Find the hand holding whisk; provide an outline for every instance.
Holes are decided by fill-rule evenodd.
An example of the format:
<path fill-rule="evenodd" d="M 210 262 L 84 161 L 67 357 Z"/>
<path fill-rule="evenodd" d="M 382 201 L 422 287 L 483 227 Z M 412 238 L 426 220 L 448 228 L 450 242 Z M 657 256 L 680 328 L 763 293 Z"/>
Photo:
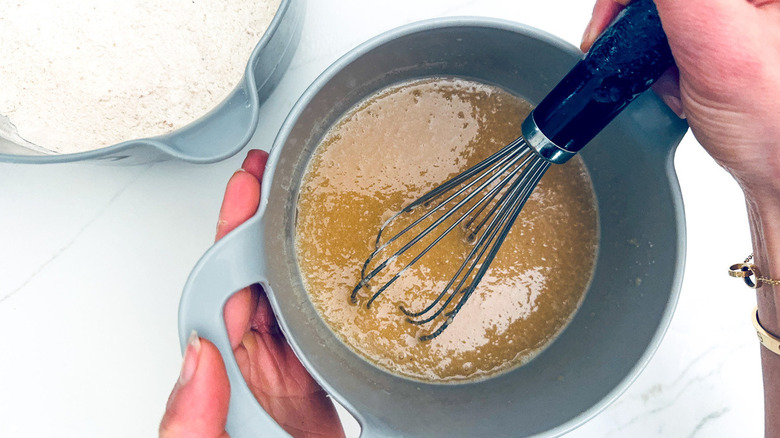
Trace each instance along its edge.
<path fill-rule="evenodd" d="M 368 307 L 412 266 L 425 256 L 432 257 L 435 247 L 444 240 L 463 234 L 470 245 L 459 267 L 438 296 L 428 305 L 416 311 L 400 306 L 410 323 L 422 325 L 440 321 L 430 333 L 420 337 L 421 341 L 434 339 L 448 327 L 480 283 L 526 202 L 549 166 L 566 162 L 603 129 L 611 120 L 673 64 L 673 59 L 654 4 L 652 0 L 634 0 L 595 43 L 584 59 L 578 62 L 522 123 L 521 136 L 478 164 L 437 187 L 408 205 L 383 224 L 378 233 L 374 249 L 362 267 L 361 279 L 352 291 L 351 300 L 357 304 L 360 291 L 366 289 L 370 294 L 364 305 Z M 382 236 L 397 228 L 397 233 L 383 241 Z M 410 214 L 414 211 L 421 213 L 418 218 Z"/>

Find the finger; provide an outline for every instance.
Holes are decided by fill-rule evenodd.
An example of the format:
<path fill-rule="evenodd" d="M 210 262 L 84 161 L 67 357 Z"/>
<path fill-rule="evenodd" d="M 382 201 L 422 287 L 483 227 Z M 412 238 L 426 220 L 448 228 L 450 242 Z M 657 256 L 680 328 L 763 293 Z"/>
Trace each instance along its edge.
<path fill-rule="evenodd" d="M 220 239 L 228 233 L 247 220 L 255 213 L 258 207 L 260 198 L 260 181 L 252 174 L 243 169 L 240 169 L 233 174 L 228 183 L 226 189 L 218 220 L 217 229 L 216 240 Z"/>
<path fill-rule="evenodd" d="M 223 316 L 227 333 L 231 346 L 234 350 L 239 345 L 244 334 L 250 329 L 252 316 L 256 307 L 256 296 L 251 292 L 251 288 L 247 287 L 238 291 L 232 296 L 228 300 L 225 304 L 223 311 Z"/>
<path fill-rule="evenodd" d="M 217 233 L 218 240 L 233 229 L 250 218 L 257 210 L 260 200 L 260 183 L 268 156 L 266 152 L 258 150 L 250 150 L 242 165 L 242 169 L 232 176 L 227 186 L 218 224 Z M 226 303 L 223 314 L 229 339 L 234 350 L 238 345 L 244 333 L 249 329 L 250 318 L 256 306 L 256 298 L 251 292 L 249 288 L 245 288 L 233 295 Z"/>
<path fill-rule="evenodd" d="M 235 351 L 235 356 L 244 377 L 253 393 L 265 410 L 292 436 L 315 436 L 344 437 L 343 429 L 334 406 L 323 389 L 316 382 L 297 358 L 280 330 L 266 295 L 258 285 L 253 291 L 257 299 L 257 309 L 252 319 L 252 330 L 245 335 L 240 345 Z"/>
<path fill-rule="evenodd" d="M 258 333 L 254 331 L 246 334 L 241 346 L 236 352 L 236 357 L 239 364 L 250 364 L 242 367 L 242 372 L 256 398 L 263 408 L 292 436 L 329 437 L 344 437 L 344 432 L 334 406 L 327 394 L 316 382 L 299 361 L 282 334 Z"/>
<path fill-rule="evenodd" d="M 250 150 L 242 165 L 242 168 L 254 176 L 261 182 L 262 178 L 268 158 L 268 153 L 261 150 Z"/>
<path fill-rule="evenodd" d="M 764 7 L 768 5 L 780 5 L 780 0 L 748 0 L 750 4 L 751 2 L 755 7 L 760 8 Z"/>
<path fill-rule="evenodd" d="M 657 81 L 652 86 L 653 91 L 662 99 L 677 116 L 683 119 L 686 117 L 681 98 L 681 95 L 679 83 L 679 72 L 676 66 L 673 66 L 661 75 Z"/>
<path fill-rule="evenodd" d="M 274 313 L 273 312 L 266 294 L 258 285 L 255 291 L 256 309 L 251 321 L 251 329 L 260 333 L 265 333 L 273 335 L 280 335 L 281 333 Z"/>
<path fill-rule="evenodd" d="M 622 10 L 631 0 L 597 0 L 594 6 L 591 19 L 585 29 L 580 47 L 583 52 L 587 52 L 597 38 L 609 25 Z"/>
<path fill-rule="evenodd" d="M 262 333 L 282 337 L 276 318 L 265 293 L 260 285 L 255 284 L 247 288 L 243 289 L 230 298 L 226 304 L 224 311 L 225 322 L 232 348 L 235 351 L 241 343 L 245 333 L 250 329 Z"/>
<path fill-rule="evenodd" d="M 259 182 L 255 176 L 245 170 L 239 170 L 233 175 L 228 183 L 219 217 L 217 229 L 217 240 L 218 240 L 251 217 L 256 211 L 259 204 L 260 192 Z M 224 314 L 226 328 L 231 345 L 235 348 L 240 341 L 244 333 L 249 327 L 249 319 L 254 309 L 251 292 L 248 287 L 239 291 L 230 298 L 225 305 Z"/>
<path fill-rule="evenodd" d="M 160 425 L 160 438 L 196 437 L 228 437 L 225 428 L 229 404 L 230 389 L 227 374 L 218 349 L 211 342 L 199 338 L 194 331 L 188 343 L 179 378 L 169 398 L 163 418 Z"/>
<path fill-rule="evenodd" d="M 260 199 L 260 185 L 269 153 L 259 150 L 250 150 L 240 169 L 232 176 L 227 185 L 218 221 L 216 241 L 220 239 L 239 225 L 250 218 L 256 212 Z"/>

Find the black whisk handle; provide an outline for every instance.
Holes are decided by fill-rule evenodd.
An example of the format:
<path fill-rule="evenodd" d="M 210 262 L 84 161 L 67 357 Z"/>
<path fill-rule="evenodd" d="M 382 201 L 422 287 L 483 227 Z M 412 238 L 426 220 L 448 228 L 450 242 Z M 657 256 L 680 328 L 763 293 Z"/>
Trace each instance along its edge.
<path fill-rule="evenodd" d="M 664 71 L 673 65 L 674 61 L 653 0 L 633 0 L 622 12 L 608 29 L 599 37 L 586 55 L 545 98 L 533 112 L 533 118 L 539 131 L 556 146 L 575 154 L 594 137 L 627 105 L 652 85 Z"/>

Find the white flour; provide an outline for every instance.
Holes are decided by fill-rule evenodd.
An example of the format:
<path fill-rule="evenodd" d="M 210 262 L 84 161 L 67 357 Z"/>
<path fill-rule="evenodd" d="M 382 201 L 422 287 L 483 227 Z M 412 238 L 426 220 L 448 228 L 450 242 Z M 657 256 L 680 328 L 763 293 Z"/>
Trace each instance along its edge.
<path fill-rule="evenodd" d="M 269 25 L 281 0 L 0 0 L 0 114 L 8 117 L 23 139 L 53 151 L 68 153 L 90 150 L 127 140 L 166 133 L 183 126 L 204 114 L 227 96 L 241 79 L 250 53 Z"/>

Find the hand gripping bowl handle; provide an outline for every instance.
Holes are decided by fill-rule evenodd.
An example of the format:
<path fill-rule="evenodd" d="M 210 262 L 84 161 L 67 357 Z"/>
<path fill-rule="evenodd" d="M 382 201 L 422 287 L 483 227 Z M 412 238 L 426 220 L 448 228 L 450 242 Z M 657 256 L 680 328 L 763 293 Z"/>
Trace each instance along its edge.
<path fill-rule="evenodd" d="M 257 436 L 258 431 L 263 431 L 263 436 L 286 436 L 286 432 L 263 410 L 247 386 L 235 359 L 224 323 L 223 310 L 226 302 L 236 291 L 255 283 L 261 283 L 267 292 L 268 286 L 265 280 L 262 257 L 258 248 L 262 247 L 261 223 L 262 213 L 258 212 L 255 216 L 231 232 L 208 250 L 195 266 L 186 283 L 179 307 L 179 335 L 182 351 L 186 350 L 188 337 L 193 330 L 216 345 L 225 363 L 230 384 L 230 403 L 226 429 L 233 438 Z"/>

